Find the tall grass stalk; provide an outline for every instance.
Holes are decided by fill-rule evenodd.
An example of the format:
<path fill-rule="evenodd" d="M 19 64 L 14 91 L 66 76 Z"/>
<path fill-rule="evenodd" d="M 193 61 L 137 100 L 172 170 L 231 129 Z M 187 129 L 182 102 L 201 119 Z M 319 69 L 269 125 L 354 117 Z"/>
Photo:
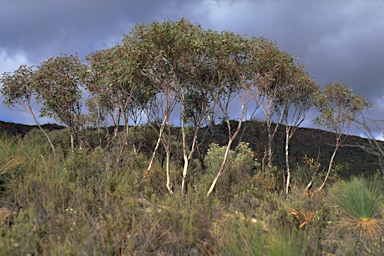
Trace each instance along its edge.
<path fill-rule="evenodd" d="M 291 229 L 285 228 L 281 228 L 270 234 L 269 233 L 267 244 L 268 242 L 268 251 L 267 255 L 274 256 L 278 256 L 282 255 L 293 256 L 308 255 L 308 240 L 305 233 L 301 230 Z"/>

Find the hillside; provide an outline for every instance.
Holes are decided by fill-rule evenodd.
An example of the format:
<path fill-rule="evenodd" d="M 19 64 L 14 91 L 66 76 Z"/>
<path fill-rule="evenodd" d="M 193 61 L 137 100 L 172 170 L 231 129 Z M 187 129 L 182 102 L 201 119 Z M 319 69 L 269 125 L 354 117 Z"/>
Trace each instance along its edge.
<path fill-rule="evenodd" d="M 322 164 L 322 168 L 326 168 L 329 160 L 334 148 L 335 135 L 333 133 L 318 129 L 308 128 L 298 128 L 295 134 L 291 140 L 290 149 L 290 157 L 292 164 L 301 163 L 304 156 L 306 155 L 311 158 L 317 159 Z M 372 174 L 380 168 L 377 157 L 365 152 L 361 147 L 369 147 L 369 140 L 356 136 L 347 136 L 347 137 L 338 151 L 335 160 L 335 164 L 339 164 L 348 163 L 350 169 L 348 173 L 340 173 L 344 177 L 362 174 Z M 263 124 L 257 121 L 244 122 L 245 132 L 240 134 L 234 144 L 236 146 L 239 140 L 250 143 L 250 146 L 255 153 L 257 159 L 261 160 L 264 155 L 264 151 L 266 147 L 267 137 Z M 227 141 L 226 126 L 219 124 L 215 126 L 213 133 L 209 130 L 206 141 L 201 147 L 202 152 L 205 153 L 209 146 L 213 142 L 223 146 Z M 27 125 L 0 121 L 0 132 L 4 132 L 13 136 L 23 136 L 30 131 L 39 128 L 35 125 Z M 275 152 L 274 161 L 276 166 L 283 167 L 285 163 L 284 152 L 285 127 L 281 126 L 274 140 L 275 144 L 274 151 Z M 64 127 L 56 124 L 46 124 L 42 127 L 49 131 L 61 129 Z M 202 128 L 199 134 L 204 134 L 208 128 Z M 177 127 L 173 134 L 179 134 L 179 130 Z"/>
<path fill-rule="evenodd" d="M 302 162 L 304 156 L 306 155 L 310 158 L 318 159 L 324 169 L 327 168 L 329 161 L 334 149 L 335 137 L 334 133 L 318 129 L 308 128 L 298 128 L 290 143 L 290 154 L 291 166 Z M 367 152 L 361 148 L 370 147 L 369 140 L 358 136 L 347 136 L 343 142 L 336 155 L 335 164 L 342 164 L 347 163 L 350 171 L 339 174 L 343 177 L 347 177 L 351 175 L 373 174 L 380 168 L 377 157 L 367 153 Z M 257 159 L 261 160 L 264 155 L 267 143 L 267 135 L 264 127 L 262 123 L 255 121 L 245 122 L 244 126 L 247 126 L 240 140 L 249 143 L 253 151 L 255 151 Z M 279 130 L 274 139 L 274 164 L 280 167 L 285 165 L 284 149 L 285 137 L 285 126 L 280 126 Z M 226 129 L 225 125 L 217 125 L 214 132 L 215 134 L 214 139 L 207 143 L 214 142 L 221 145 L 225 144 L 227 140 L 226 135 Z M 239 142 L 237 140 L 235 145 Z"/>
<path fill-rule="evenodd" d="M 27 133 L 33 129 L 38 129 L 37 125 L 28 125 L 15 123 L 9 122 L 0 121 L 0 133 L 1 133 L 5 132 L 6 134 L 14 136 L 19 136 L 17 135 L 23 136 Z M 45 124 L 41 126 L 44 127 L 42 128 L 49 131 L 61 129 L 64 127 L 56 124 Z"/>

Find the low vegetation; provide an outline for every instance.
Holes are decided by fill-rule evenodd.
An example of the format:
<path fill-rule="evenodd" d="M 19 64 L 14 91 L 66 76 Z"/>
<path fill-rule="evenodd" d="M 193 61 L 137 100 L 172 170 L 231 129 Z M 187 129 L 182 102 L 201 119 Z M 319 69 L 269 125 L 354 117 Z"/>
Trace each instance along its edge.
<path fill-rule="evenodd" d="M 311 176 L 304 175 L 315 171 L 316 163 L 314 159 L 308 159 L 292 171 L 293 182 L 289 196 L 284 196 L 284 191 L 270 171 L 260 169 L 260 160 L 255 158 L 247 143 L 240 143 L 230 155 L 230 169 L 221 177 L 212 195 L 207 198 L 206 193 L 225 149 L 216 144 L 211 145 L 204 159 L 207 168 L 203 169 L 196 163 L 192 163 L 195 167 L 188 178 L 188 186 L 185 193 L 181 193 L 180 167 L 175 163 L 171 167 L 171 179 L 174 185 L 174 194 L 170 195 L 165 186 L 164 170 L 157 161 L 150 172 L 145 172 L 150 155 L 140 154 L 136 156 L 131 147 L 124 147 L 122 153 L 119 146 L 99 147 L 70 151 L 70 142 L 57 147 L 54 155 L 43 135 L 35 136 L 14 137 L 3 135 L 1 139 L 1 220 L 0 255 L 37 255 L 237 255 L 321 255 L 325 253 L 340 255 L 381 255 L 384 249 L 381 240 L 383 229 L 383 185 L 381 177 L 372 178 L 356 177 L 346 180 L 330 174 L 328 187 L 320 192 L 315 189 L 304 190 Z M 57 145 L 69 135 L 63 130 L 47 132 Z M 319 186 L 325 174 L 324 170 L 315 177 Z M 116 161 L 120 154 L 124 156 L 122 161 Z"/>

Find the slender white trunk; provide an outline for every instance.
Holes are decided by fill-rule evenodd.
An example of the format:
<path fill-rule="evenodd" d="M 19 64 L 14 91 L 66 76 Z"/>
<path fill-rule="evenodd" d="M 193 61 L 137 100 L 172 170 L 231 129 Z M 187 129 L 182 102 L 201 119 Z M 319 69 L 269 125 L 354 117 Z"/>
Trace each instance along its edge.
<path fill-rule="evenodd" d="M 182 138 L 183 154 L 184 164 L 183 168 L 182 179 L 181 193 L 184 194 L 185 192 L 185 181 L 188 169 L 189 162 L 187 154 L 187 150 L 186 139 L 185 130 L 184 115 L 185 111 L 184 100 L 184 91 L 182 91 L 182 102 L 181 121 Z"/>
<path fill-rule="evenodd" d="M 35 122 L 39 128 L 41 130 L 48 141 L 50 145 L 51 149 L 52 147 L 52 151 L 55 157 L 56 153 L 56 152 L 53 144 L 50 138 L 43 128 L 42 128 L 35 115 L 31 107 L 29 107 L 31 115 L 33 116 Z"/>
<path fill-rule="evenodd" d="M 273 130 L 272 131 L 272 126 L 273 122 L 272 118 L 276 112 L 272 109 L 276 107 L 276 106 L 277 105 L 273 104 L 271 99 L 266 99 L 266 105 L 265 109 L 266 119 L 268 138 L 268 166 L 270 169 L 273 165 L 273 150 L 272 145 L 273 143 L 273 139 L 276 134 L 280 124 L 283 118 L 284 108 L 283 108 L 281 113 L 278 117 L 278 119 Z"/>
<path fill-rule="evenodd" d="M 119 108 L 117 116 L 117 120 L 115 120 L 114 116 L 113 118 L 114 126 L 113 137 L 116 138 L 118 134 L 118 130 L 120 122 L 121 116 L 121 112 L 120 108 Z"/>
<path fill-rule="evenodd" d="M 193 140 L 189 154 L 187 154 L 186 147 L 185 135 L 185 131 L 183 131 L 183 143 L 185 146 L 183 145 L 183 153 L 184 165 L 183 169 L 182 186 L 182 193 L 186 192 L 185 191 L 186 181 L 185 181 L 188 170 L 189 164 L 190 159 L 191 159 L 194 152 L 196 148 L 197 140 L 197 134 L 198 128 L 195 128 L 195 132 L 194 135 Z"/>
<path fill-rule="evenodd" d="M 201 122 L 202 118 L 197 122 L 197 126 L 195 123 L 192 145 L 191 145 L 189 153 L 187 153 L 187 146 L 188 146 L 186 141 L 185 126 L 184 117 L 185 113 L 184 96 L 184 91 L 182 91 L 182 103 L 181 120 L 182 140 L 184 167 L 183 165 L 182 182 L 182 186 L 181 191 L 183 195 L 185 193 L 186 185 L 186 178 L 189 166 L 189 162 L 196 148 L 197 140 L 197 135 Z"/>
<path fill-rule="evenodd" d="M 207 197 L 211 194 L 217 182 L 219 177 L 227 170 L 228 166 L 228 164 L 227 164 L 229 156 L 231 145 L 236 137 L 240 131 L 242 125 L 243 119 L 245 112 L 245 106 L 248 104 L 253 97 L 251 97 L 251 99 L 247 99 L 248 94 L 249 96 L 250 91 L 245 89 L 241 95 L 240 93 L 241 101 L 242 99 L 241 113 L 240 115 L 238 124 L 235 131 L 232 134 L 230 122 L 228 116 L 228 101 L 223 108 L 222 104 L 220 107 L 225 115 L 225 119 L 227 124 L 228 132 L 228 143 L 226 149 L 221 166 L 207 193 Z"/>
<path fill-rule="evenodd" d="M 185 158 L 184 156 L 184 164 L 182 178 L 182 194 L 186 193 L 185 192 L 186 180 L 186 176 L 188 168 L 189 163 L 188 158 Z"/>
<path fill-rule="evenodd" d="M 323 182 L 319 188 L 318 187 L 318 191 L 319 191 L 324 187 L 327 180 L 329 176 L 332 169 L 334 159 L 336 155 L 337 151 L 339 147 L 339 143 L 340 141 L 338 137 L 336 140 L 336 144 L 333 154 L 332 154 L 328 168 L 328 170 L 325 178 Z"/>
<path fill-rule="evenodd" d="M 212 183 L 208 191 L 207 196 L 207 197 L 212 193 L 215 186 L 217 182 L 220 175 L 218 174 L 220 173 L 218 173 Z"/>
<path fill-rule="evenodd" d="M 228 143 L 224 156 L 222 163 L 218 172 L 209 189 L 207 193 L 207 197 L 212 193 L 215 186 L 219 177 L 225 172 L 227 167 L 226 168 L 226 163 L 229 155 L 230 147 L 232 143 L 233 140 L 230 140 Z"/>
<path fill-rule="evenodd" d="M 72 152 L 74 152 L 74 139 L 72 134 L 70 134 L 71 149 Z"/>
<path fill-rule="evenodd" d="M 227 165 L 226 165 L 229 155 L 231 145 L 234 139 L 238 133 L 240 129 L 241 125 L 241 120 L 237 129 L 233 135 L 228 142 L 225 153 L 223 159 L 222 163 L 218 172 L 210 187 L 210 188 L 207 193 L 207 197 L 211 194 L 216 184 L 219 177 L 226 171 L 227 167 Z M 229 122 L 228 119 L 227 122 Z"/>
<path fill-rule="evenodd" d="M 268 134 L 268 160 L 267 164 L 269 168 L 272 168 L 272 140 L 273 138 L 271 132 L 271 125 L 268 120 L 267 122 L 268 124 L 267 130 Z"/>
<path fill-rule="evenodd" d="M 289 162 L 289 142 L 290 138 L 289 129 L 287 125 L 286 128 L 286 133 L 285 150 L 285 154 L 286 168 L 287 176 L 286 180 L 285 195 L 288 195 L 289 191 L 290 181 L 291 176 Z"/>
<path fill-rule="evenodd" d="M 159 133 L 157 142 L 154 149 L 150 162 L 148 166 L 147 171 L 149 171 L 151 169 L 156 153 L 161 141 L 162 135 L 164 128 L 167 116 L 166 118 L 165 116 L 161 125 Z"/>
<path fill-rule="evenodd" d="M 270 103 L 268 98 L 266 101 L 266 110 L 265 108 L 266 118 L 267 131 L 268 141 L 268 160 L 267 164 L 270 169 L 272 166 L 272 141 L 273 137 L 271 131 L 271 127 L 272 123 L 270 111 Z"/>
<path fill-rule="evenodd" d="M 170 194 L 174 194 L 172 186 L 170 180 L 170 152 L 171 151 L 167 150 L 166 155 L 166 186 L 168 190 L 168 191 Z"/>
<path fill-rule="evenodd" d="M 124 113 L 124 126 L 125 130 L 124 128 L 125 132 L 125 142 L 126 146 L 128 144 L 129 136 L 129 129 L 128 118 L 125 110 Z"/>

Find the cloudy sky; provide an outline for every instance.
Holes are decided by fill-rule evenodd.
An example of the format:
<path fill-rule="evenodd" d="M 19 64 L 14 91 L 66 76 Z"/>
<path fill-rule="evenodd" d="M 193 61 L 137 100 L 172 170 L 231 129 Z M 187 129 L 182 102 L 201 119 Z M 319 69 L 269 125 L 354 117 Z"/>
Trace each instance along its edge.
<path fill-rule="evenodd" d="M 322 85 L 338 81 L 348 84 L 356 94 L 365 96 L 374 106 L 369 113 L 378 119 L 383 119 L 384 100 L 384 1 L 376 0 L 221 0 L 85 0 L 0 0 L 0 73 L 17 69 L 22 64 L 37 65 L 48 58 L 62 54 L 70 54 L 77 53 L 83 57 L 94 51 L 107 48 L 121 42 L 123 35 L 128 33 L 135 24 L 159 21 L 177 20 L 184 17 L 195 23 L 200 23 L 204 29 L 210 29 L 218 31 L 228 30 L 249 36 L 264 36 L 276 42 L 280 49 L 294 55 L 307 69 L 312 78 Z M 34 121 L 29 116 L 11 111 L 0 105 L 0 120 L 30 124 Z"/>

